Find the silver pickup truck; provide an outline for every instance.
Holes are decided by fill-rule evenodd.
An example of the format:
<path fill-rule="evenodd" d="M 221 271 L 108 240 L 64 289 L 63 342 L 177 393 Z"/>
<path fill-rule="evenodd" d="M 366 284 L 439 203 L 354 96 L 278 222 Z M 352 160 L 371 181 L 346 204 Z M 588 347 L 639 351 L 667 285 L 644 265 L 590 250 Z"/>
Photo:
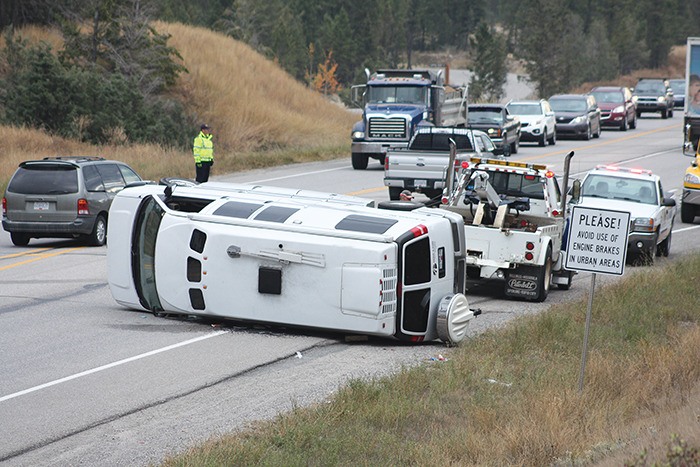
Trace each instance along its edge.
<path fill-rule="evenodd" d="M 432 199 L 441 197 L 445 183 L 447 165 L 449 161 L 450 139 L 456 143 L 456 160 L 467 160 L 471 157 L 492 157 L 496 147 L 487 134 L 482 131 L 461 128 L 441 127 L 426 127 L 418 130 L 411 139 L 407 148 L 393 148 L 388 150 L 385 161 L 385 169 L 384 184 L 389 188 L 389 196 L 391 200 L 398 200 L 402 191 L 407 189 L 413 192 L 420 192 Z"/>

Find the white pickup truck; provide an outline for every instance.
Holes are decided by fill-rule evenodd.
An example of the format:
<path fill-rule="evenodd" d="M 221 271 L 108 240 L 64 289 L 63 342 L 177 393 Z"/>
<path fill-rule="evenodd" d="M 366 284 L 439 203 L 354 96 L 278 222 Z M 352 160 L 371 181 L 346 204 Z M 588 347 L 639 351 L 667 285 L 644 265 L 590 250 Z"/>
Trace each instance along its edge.
<path fill-rule="evenodd" d="M 560 190 L 555 174 L 545 165 L 519 162 L 502 159 L 474 158 L 457 166 L 450 164 L 448 171 L 449 182 L 442 200 L 442 208 L 461 214 L 465 222 L 465 236 L 467 243 L 467 277 L 473 280 L 505 280 L 505 294 L 510 297 L 538 301 L 545 301 L 552 283 L 563 289 L 568 289 L 571 285 L 574 272 L 565 270 L 563 264 L 564 254 L 562 248 L 566 225 L 566 197 L 561 194 L 567 190 L 570 161 L 574 153 L 570 152 L 565 159 L 564 190 Z"/>
<path fill-rule="evenodd" d="M 407 189 L 413 192 L 420 192 L 432 199 L 439 199 L 445 186 L 446 173 L 450 149 L 450 140 L 455 142 L 458 159 L 467 158 L 471 156 L 491 156 L 496 149 L 494 144 L 488 136 L 483 131 L 459 128 L 443 127 L 426 127 L 418 130 L 409 143 L 408 148 L 388 148 L 385 160 L 385 173 L 384 182 L 389 190 L 389 196 L 391 200 L 398 200 L 401 191 Z"/>
<path fill-rule="evenodd" d="M 654 256 L 669 256 L 672 232 L 676 209 L 676 201 L 671 195 L 664 192 L 659 176 L 648 170 L 622 167 L 600 165 L 587 173 L 582 184 L 579 198 L 572 198 L 571 202 L 585 207 L 600 208 L 630 212 L 631 222 L 627 246 L 628 258 L 632 256 L 642 257 L 648 263 L 653 262 Z"/>

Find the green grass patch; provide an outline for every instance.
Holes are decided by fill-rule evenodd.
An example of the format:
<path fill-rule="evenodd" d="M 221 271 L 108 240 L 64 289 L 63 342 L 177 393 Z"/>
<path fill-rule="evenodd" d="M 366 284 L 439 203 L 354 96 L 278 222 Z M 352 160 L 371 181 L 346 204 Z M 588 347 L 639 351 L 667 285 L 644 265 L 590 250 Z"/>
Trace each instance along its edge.
<path fill-rule="evenodd" d="M 589 460 L 593 452 L 613 451 L 635 435 L 629 427 L 649 416 L 681 408 L 700 379 L 700 295 L 696 292 L 700 271 L 700 256 L 696 255 L 666 265 L 632 271 L 623 280 L 595 292 L 584 392 L 577 391 L 587 300 L 554 306 L 542 314 L 517 319 L 505 328 L 488 331 L 449 351 L 449 361 L 406 369 L 391 378 L 351 382 L 326 403 L 280 415 L 273 421 L 258 423 L 254 429 L 210 441 L 164 462 L 166 466 L 201 465 L 547 465 L 559 462 L 566 464 Z"/>

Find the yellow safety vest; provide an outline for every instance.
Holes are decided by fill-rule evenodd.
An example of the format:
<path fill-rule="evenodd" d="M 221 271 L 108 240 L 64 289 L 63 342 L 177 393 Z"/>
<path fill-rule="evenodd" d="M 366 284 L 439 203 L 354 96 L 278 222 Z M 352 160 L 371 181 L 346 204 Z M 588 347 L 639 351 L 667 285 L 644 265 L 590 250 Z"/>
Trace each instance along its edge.
<path fill-rule="evenodd" d="M 206 135 L 201 131 L 198 136 L 194 139 L 193 148 L 193 152 L 195 163 L 205 162 L 209 162 L 213 161 L 213 149 L 212 134 Z"/>

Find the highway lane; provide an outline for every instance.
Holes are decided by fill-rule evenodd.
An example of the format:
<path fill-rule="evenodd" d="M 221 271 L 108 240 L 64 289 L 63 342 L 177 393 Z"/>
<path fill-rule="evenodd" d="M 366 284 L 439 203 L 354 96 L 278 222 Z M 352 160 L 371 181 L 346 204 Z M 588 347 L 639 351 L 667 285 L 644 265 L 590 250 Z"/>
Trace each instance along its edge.
<path fill-rule="evenodd" d="M 197 319 L 167 319 L 121 308 L 111 298 L 106 282 L 106 248 L 84 247 L 68 240 L 34 240 L 25 248 L 13 247 L 6 232 L 0 233 L 0 440 L 0 463 L 11 465 L 56 465 L 60 464 L 145 465 L 212 435 L 243 427 L 252 420 L 274 417 L 278 412 L 324 399 L 349 378 L 378 376 L 450 351 L 436 342 L 413 347 L 376 339 L 347 343 L 343 336 L 325 333 L 205 322 Z M 559 140 L 555 147 L 524 146 L 514 159 L 553 164 L 560 172 L 563 156 L 570 150 L 577 151 L 572 166 L 578 177 L 600 162 L 650 168 L 661 175 L 666 190 L 680 191 L 683 173 L 690 160 L 680 154 L 681 119 L 641 118 L 638 129 L 626 132 L 604 131 L 602 137 L 588 142 Z M 382 182 L 383 171 L 375 160 L 366 171 L 351 170 L 349 159 L 282 167 L 228 175 L 215 175 L 212 179 L 351 193 L 380 201 L 388 197 Z M 547 305 L 587 295 L 590 275 L 580 274 L 569 292 L 553 290 L 544 305 L 503 300 L 498 286 L 469 287 L 469 302 L 485 312 L 473 323 L 472 334 L 499 325 L 516 316 L 543 311 Z M 677 217 L 670 261 L 696 248 L 700 225 L 682 224 Z M 626 274 L 638 273 L 643 267 L 627 267 Z M 616 279 L 599 275 L 599 285 Z"/>

